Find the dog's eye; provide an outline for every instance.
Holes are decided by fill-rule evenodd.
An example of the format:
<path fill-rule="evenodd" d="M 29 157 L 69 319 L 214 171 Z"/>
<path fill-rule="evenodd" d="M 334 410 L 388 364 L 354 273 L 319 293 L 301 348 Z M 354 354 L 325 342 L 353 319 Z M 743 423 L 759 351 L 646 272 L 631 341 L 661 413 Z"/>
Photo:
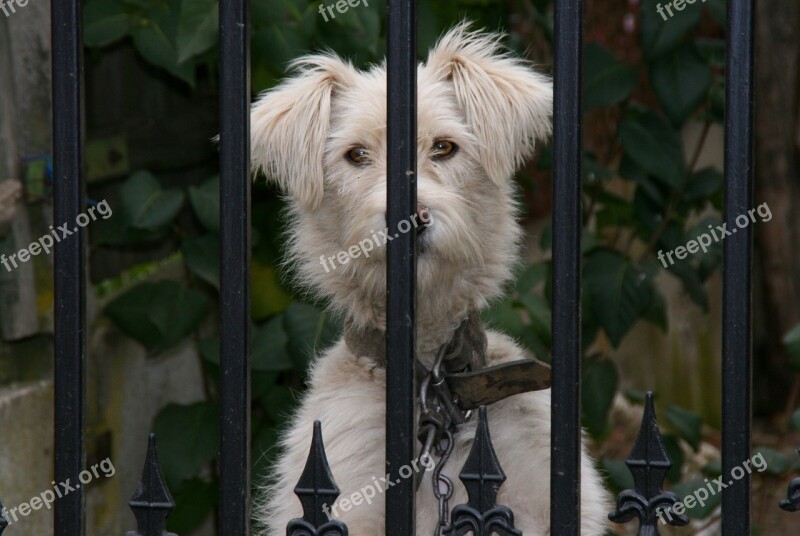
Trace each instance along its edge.
<path fill-rule="evenodd" d="M 433 147 L 433 151 L 432 158 L 436 160 L 440 160 L 448 158 L 453 156 L 457 151 L 458 147 L 455 143 L 445 140 L 435 140 Z"/>
<path fill-rule="evenodd" d="M 351 149 L 346 153 L 345 158 L 351 163 L 357 166 L 361 166 L 365 165 L 368 161 L 368 153 L 367 149 L 361 146 L 358 146 Z"/>

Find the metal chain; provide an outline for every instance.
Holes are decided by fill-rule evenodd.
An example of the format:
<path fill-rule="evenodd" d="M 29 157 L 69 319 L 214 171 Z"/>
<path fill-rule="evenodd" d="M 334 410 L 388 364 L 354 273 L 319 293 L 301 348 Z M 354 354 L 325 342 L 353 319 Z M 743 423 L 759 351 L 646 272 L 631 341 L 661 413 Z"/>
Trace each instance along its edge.
<path fill-rule="evenodd" d="M 444 530 L 449 526 L 449 501 L 453 494 L 453 483 L 450 478 L 442 474 L 445 465 L 449 459 L 453 449 L 453 436 L 451 430 L 445 430 L 438 450 L 441 450 L 440 458 L 435 467 L 432 479 L 433 492 L 438 501 L 438 522 L 433 536 L 444 536 Z"/>
<path fill-rule="evenodd" d="M 443 536 L 445 530 L 449 525 L 449 501 L 453 494 L 453 481 L 442 473 L 453 449 L 453 432 L 457 424 L 463 423 L 468 416 L 457 410 L 441 372 L 442 367 L 448 348 L 444 344 L 439 350 L 432 369 L 421 382 L 419 395 L 421 412 L 420 416 L 418 438 L 423 443 L 420 459 L 438 457 L 433 473 L 432 480 L 433 493 L 438 502 L 438 522 L 433 536 Z"/>

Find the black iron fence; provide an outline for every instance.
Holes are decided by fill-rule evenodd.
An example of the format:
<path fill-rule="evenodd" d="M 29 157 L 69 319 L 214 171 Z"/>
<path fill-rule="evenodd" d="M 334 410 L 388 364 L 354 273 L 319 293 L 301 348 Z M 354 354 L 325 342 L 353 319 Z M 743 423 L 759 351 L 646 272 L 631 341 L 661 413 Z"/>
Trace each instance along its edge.
<path fill-rule="evenodd" d="M 249 535 L 250 505 L 250 406 L 249 325 L 250 267 L 249 44 L 247 0 L 220 1 L 221 104 L 221 294 L 220 535 L 237 536 Z M 555 1 L 554 215 L 553 236 L 553 357 L 551 499 L 551 535 L 578 536 L 580 521 L 581 211 L 581 130 L 582 0 Z M 76 481 L 84 465 L 85 255 L 84 230 L 73 239 L 55 245 L 55 480 Z M 389 244 L 387 270 L 387 403 L 386 452 L 387 472 L 394 474 L 414 456 L 416 439 L 413 353 L 415 346 L 415 233 L 403 233 Z M 725 241 L 724 258 L 723 375 L 723 475 L 750 457 L 751 390 L 751 231 L 746 227 Z M 52 0 L 55 221 L 72 221 L 84 209 L 81 0 Z M 416 209 L 416 16 L 414 0 L 389 0 L 388 49 L 388 224 L 391 228 Z M 753 0 L 728 1 L 725 145 L 725 213 L 729 220 L 752 206 Z M 678 499 L 660 488 L 670 464 L 655 421 L 651 396 L 647 400 L 643 424 L 628 462 L 636 487 L 621 494 L 612 521 L 640 520 L 639 534 L 657 534 L 656 508 L 672 506 Z M 504 474 L 492 456 L 470 457 L 461 475 L 470 490 L 485 487 L 456 508 L 446 534 L 520 534 L 513 527 L 513 513 L 493 503 Z M 339 495 L 325 459 L 321 426 L 316 424 L 308 468 L 296 490 L 306 514 L 286 528 L 289 535 L 348 534 L 345 525 L 327 520 L 318 506 Z M 174 504 L 160 474 L 154 439 L 151 435 L 143 478 L 131 503 L 139 527 L 127 536 L 166 536 L 165 519 Z M 415 487 L 412 479 L 403 478 L 386 492 L 386 533 L 395 536 L 415 535 Z M 750 534 L 750 480 L 748 475 L 722 490 L 722 529 L 725 536 Z M 55 503 L 55 535 L 84 535 L 84 490 L 78 489 Z M 482 409 L 473 449 L 492 453 L 485 413 Z M 800 482 L 791 483 L 783 509 L 800 509 Z M 676 513 L 669 523 L 683 525 L 687 519 Z M 490 509 L 496 521 L 484 518 Z"/>

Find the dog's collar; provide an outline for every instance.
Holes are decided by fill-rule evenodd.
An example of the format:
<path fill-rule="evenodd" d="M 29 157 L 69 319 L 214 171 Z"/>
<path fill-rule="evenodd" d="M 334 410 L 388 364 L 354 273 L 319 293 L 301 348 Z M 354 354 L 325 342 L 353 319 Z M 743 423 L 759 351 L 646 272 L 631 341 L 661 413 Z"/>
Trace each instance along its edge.
<path fill-rule="evenodd" d="M 445 364 L 448 371 L 463 371 L 469 369 L 482 368 L 486 366 L 486 351 L 487 343 L 486 334 L 477 311 L 472 310 L 468 315 L 458 326 L 454 331 L 450 340 L 446 343 L 447 347 L 445 359 Z M 351 323 L 347 321 L 344 331 L 344 339 L 351 352 L 358 357 L 367 357 L 373 360 L 380 366 L 386 367 L 386 346 L 385 331 L 377 328 L 357 328 Z"/>
<path fill-rule="evenodd" d="M 487 367 L 487 336 L 477 311 L 472 310 L 453 332 L 453 336 L 446 344 L 444 363 L 445 372 L 444 377 L 453 395 L 454 402 L 462 410 L 466 411 L 490 404 L 519 393 L 547 389 L 551 384 L 551 370 L 549 365 L 535 359 L 525 359 Z M 360 329 L 347 321 L 344 331 L 345 343 L 354 356 L 372 358 L 379 366 L 386 367 L 386 346 L 385 331 L 376 328 Z M 417 360 L 416 367 L 418 378 L 424 377 L 429 372 L 425 366 Z"/>

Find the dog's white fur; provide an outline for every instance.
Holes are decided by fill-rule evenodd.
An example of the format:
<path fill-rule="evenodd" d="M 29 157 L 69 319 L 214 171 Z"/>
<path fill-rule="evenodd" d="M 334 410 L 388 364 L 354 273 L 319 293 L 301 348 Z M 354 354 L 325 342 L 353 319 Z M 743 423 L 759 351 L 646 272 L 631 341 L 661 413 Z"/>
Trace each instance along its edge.
<path fill-rule="evenodd" d="M 500 294 L 517 260 L 521 231 L 516 221 L 513 172 L 533 154 L 535 140 L 549 136 L 553 89 L 549 80 L 503 50 L 499 35 L 471 31 L 468 24 L 459 25 L 443 37 L 418 69 L 418 200 L 429 208 L 434 223 L 421 235 L 422 251 L 418 258 L 417 354 L 427 365 L 469 310 L 481 307 Z M 262 95 L 252 108 L 253 167 L 262 169 L 288 193 L 291 215 L 290 262 L 304 287 L 330 300 L 333 307 L 359 328 L 385 328 L 385 246 L 326 272 L 319 260 L 350 248 L 385 227 L 386 187 L 386 66 L 360 71 L 332 54 L 307 56 L 295 62 L 297 75 Z M 294 491 L 309 452 L 313 420 L 321 419 L 328 460 L 344 499 L 384 476 L 385 412 L 385 370 L 366 357 L 355 357 L 342 340 L 316 358 L 310 372 L 310 387 L 280 442 L 281 450 L 272 480 L 255 510 L 267 536 L 283 535 L 288 521 L 303 515 Z M 516 525 L 528 536 L 549 534 L 550 390 L 513 396 L 489 407 L 489 422 L 495 450 L 508 476 L 497 501 L 514 509 Z M 584 451 L 582 458 L 582 535 L 602 535 L 608 510 L 607 496 L 593 463 Z M 378 495 L 372 502 L 337 511 L 354 536 L 384 536 L 384 496 Z M 466 502 L 466 493 L 457 476 L 467 456 L 475 431 L 474 419 L 458 431 L 453 454 L 445 472 L 457 483 L 451 506 Z M 428 472 L 417 498 L 417 534 L 432 534 L 438 514 Z M 523 358 L 525 352 L 504 334 L 488 331 L 488 353 L 491 364 Z M 436 139 L 452 141 L 460 148 L 450 159 L 436 160 L 430 156 Z M 364 167 L 356 167 L 344 157 L 354 146 L 366 147 L 369 160 Z"/>

